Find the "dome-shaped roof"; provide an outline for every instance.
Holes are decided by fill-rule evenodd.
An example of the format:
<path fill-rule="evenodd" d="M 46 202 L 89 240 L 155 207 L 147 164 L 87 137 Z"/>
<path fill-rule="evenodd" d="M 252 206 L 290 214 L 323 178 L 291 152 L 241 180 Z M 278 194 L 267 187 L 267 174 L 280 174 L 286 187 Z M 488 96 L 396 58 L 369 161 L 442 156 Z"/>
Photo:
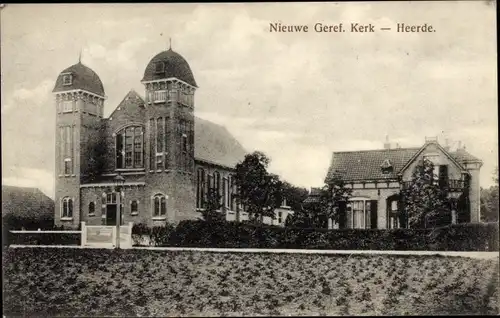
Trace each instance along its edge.
<path fill-rule="evenodd" d="M 103 85 L 99 77 L 93 70 L 80 62 L 67 68 L 60 73 L 57 79 L 53 92 L 60 92 L 79 89 L 88 91 L 101 96 L 105 96 Z M 65 75 L 70 75 L 69 77 Z"/>
<path fill-rule="evenodd" d="M 197 87 L 193 74 L 189 65 L 185 59 L 179 54 L 170 49 L 169 50 L 161 52 L 151 59 L 146 68 L 144 74 L 143 81 L 151 81 L 169 78 L 177 78 L 195 87 Z"/>

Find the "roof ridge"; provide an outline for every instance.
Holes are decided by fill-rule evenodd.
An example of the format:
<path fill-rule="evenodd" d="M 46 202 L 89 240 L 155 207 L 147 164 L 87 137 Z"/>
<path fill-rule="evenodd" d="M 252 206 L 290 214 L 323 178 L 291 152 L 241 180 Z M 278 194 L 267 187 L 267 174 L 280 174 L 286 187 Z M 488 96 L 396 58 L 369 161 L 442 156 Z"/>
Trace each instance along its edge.
<path fill-rule="evenodd" d="M 410 150 L 417 150 L 421 148 L 422 147 L 404 147 L 406 148 L 401 148 L 383 149 L 377 149 L 363 150 L 359 150 L 341 151 L 335 151 L 332 153 L 351 153 L 370 152 L 382 152 L 386 151 L 389 152 L 393 151 Z"/>

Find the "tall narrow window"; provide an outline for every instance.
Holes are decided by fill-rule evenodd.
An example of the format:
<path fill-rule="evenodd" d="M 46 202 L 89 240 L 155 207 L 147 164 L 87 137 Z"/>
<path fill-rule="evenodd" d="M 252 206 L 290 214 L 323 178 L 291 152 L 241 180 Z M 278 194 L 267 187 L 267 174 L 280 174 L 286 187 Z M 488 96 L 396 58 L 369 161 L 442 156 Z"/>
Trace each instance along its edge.
<path fill-rule="evenodd" d="M 61 218 L 72 218 L 73 216 L 73 201 L 72 199 L 68 197 L 64 197 L 61 201 L 62 201 L 61 210 Z"/>
<path fill-rule="evenodd" d="M 166 197 L 162 194 L 156 194 L 153 198 L 153 217 L 161 217 L 166 216 Z"/>
<path fill-rule="evenodd" d="M 156 121 L 156 127 L 157 131 L 156 136 L 156 146 L 157 144 L 156 153 L 156 168 L 157 170 L 161 170 L 164 168 L 163 164 L 164 160 L 164 156 L 163 151 L 164 153 L 163 145 L 164 137 L 163 133 L 164 127 L 164 122 L 162 117 L 158 117 Z"/>
<path fill-rule="evenodd" d="M 170 135 L 169 126 L 169 118 L 165 117 L 164 120 L 164 142 L 163 140 L 164 148 L 164 165 L 165 169 L 169 169 L 169 142 L 168 144 L 169 138 L 169 133 Z"/>
<path fill-rule="evenodd" d="M 229 208 L 229 201 L 230 193 L 229 182 L 228 178 L 224 178 L 224 205 L 228 210 Z"/>
<path fill-rule="evenodd" d="M 156 139 L 155 135 L 156 133 L 155 121 L 154 119 L 150 119 L 149 124 L 149 129 L 150 135 L 149 133 L 150 153 L 150 170 L 155 170 L 156 168 L 156 147 L 155 143 Z"/>
<path fill-rule="evenodd" d="M 131 213 L 131 215 L 137 215 L 138 213 L 138 201 L 136 200 L 132 200 L 131 203 L 130 207 Z"/>
<path fill-rule="evenodd" d="M 63 158 L 62 156 L 63 164 L 64 174 L 69 175 L 73 174 L 73 150 L 74 152 L 73 145 L 73 127 L 71 126 L 66 126 L 62 128 L 63 146 Z"/>
<path fill-rule="evenodd" d="M 214 184 L 213 188 L 217 191 L 216 192 L 220 197 L 222 194 L 220 190 L 221 186 L 220 173 L 216 171 L 215 173 L 214 171 Z M 222 204 L 222 196 L 220 199 L 220 204 Z"/>
<path fill-rule="evenodd" d="M 133 156 L 132 158 L 133 150 L 133 149 L 134 128 L 130 127 L 125 130 L 125 164 L 125 168 L 133 168 Z"/>
<path fill-rule="evenodd" d="M 200 209 L 204 208 L 205 188 L 205 172 L 203 168 L 199 168 L 197 171 L 197 202 L 196 207 Z"/>
<path fill-rule="evenodd" d="M 88 214 L 91 215 L 95 215 L 95 204 L 94 202 L 90 202 L 88 208 Z"/>
<path fill-rule="evenodd" d="M 134 162 L 135 166 L 139 167 L 143 167 L 143 132 L 142 128 L 138 127 L 135 128 L 134 137 Z"/>

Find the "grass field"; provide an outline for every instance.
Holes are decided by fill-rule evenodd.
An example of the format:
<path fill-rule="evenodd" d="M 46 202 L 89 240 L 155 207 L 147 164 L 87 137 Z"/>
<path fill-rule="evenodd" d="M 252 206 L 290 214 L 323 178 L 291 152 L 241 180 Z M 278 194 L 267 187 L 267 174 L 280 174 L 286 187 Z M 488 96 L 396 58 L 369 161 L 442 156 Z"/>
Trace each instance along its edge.
<path fill-rule="evenodd" d="M 298 315 L 337 315 L 498 314 L 498 259 L 485 260 L 436 256 L 332 255 L 270 254 L 191 252 L 182 251 L 175 252 L 140 250 L 110 250 L 20 248 L 7 250 L 3 252 L 4 283 L 4 315 L 53 316 L 151 316 Z"/>

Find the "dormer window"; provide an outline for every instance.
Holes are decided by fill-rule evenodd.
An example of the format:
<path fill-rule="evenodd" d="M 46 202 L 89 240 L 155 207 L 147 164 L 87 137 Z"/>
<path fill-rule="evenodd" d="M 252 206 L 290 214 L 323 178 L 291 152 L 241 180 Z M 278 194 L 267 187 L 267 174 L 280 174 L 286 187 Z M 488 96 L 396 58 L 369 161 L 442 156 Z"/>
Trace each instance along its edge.
<path fill-rule="evenodd" d="M 385 159 L 381 166 L 382 173 L 384 174 L 388 174 L 392 172 L 393 168 L 392 164 L 389 159 Z"/>
<path fill-rule="evenodd" d="M 165 66 L 164 62 L 157 62 L 155 65 L 155 72 L 156 74 L 160 74 L 165 72 Z"/>
<path fill-rule="evenodd" d="M 62 81 L 63 79 L 63 86 L 67 86 L 72 85 L 72 75 L 71 73 L 67 73 L 62 75 L 63 76 Z"/>

